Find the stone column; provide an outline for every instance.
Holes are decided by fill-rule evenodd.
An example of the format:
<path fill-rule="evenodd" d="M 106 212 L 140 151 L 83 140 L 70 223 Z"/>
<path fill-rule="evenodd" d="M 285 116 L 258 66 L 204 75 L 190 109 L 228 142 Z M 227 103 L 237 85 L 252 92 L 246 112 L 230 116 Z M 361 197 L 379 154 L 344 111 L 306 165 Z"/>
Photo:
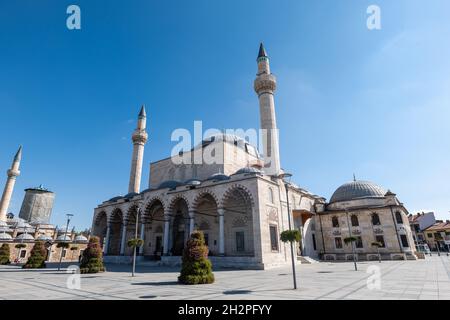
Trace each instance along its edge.
<path fill-rule="evenodd" d="M 190 225 L 189 232 L 189 237 L 192 234 L 195 228 L 195 217 L 194 219 L 195 212 L 196 211 L 192 210 L 190 211 L 189 212 Z"/>
<path fill-rule="evenodd" d="M 111 229 L 109 225 L 107 227 L 105 243 L 102 245 L 104 245 L 103 247 L 103 251 L 104 255 L 107 255 L 108 253 L 110 238 L 110 233 Z"/>
<path fill-rule="evenodd" d="M 219 222 L 219 254 L 220 256 L 224 256 L 225 254 L 225 239 L 224 222 L 224 209 L 222 208 L 218 208 Z"/>
<path fill-rule="evenodd" d="M 165 220 L 164 225 L 164 231 L 163 248 L 163 255 L 168 255 L 169 239 L 170 218 L 169 216 L 165 216 L 164 219 Z"/>
<path fill-rule="evenodd" d="M 143 245 L 139 247 L 139 255 L 143 255 L 145 243 L 145 224 L 143 223 L 141 224 L 141 228 L 140 239 L 144 240 L 143 241 Z"/>
<path fill-rule="evenodd" d="M 122 234 L 120 250 L 120 255 L 124 255 L 125 251 L 126 241 L 126 230 L 127 226 L 124 222 L 122 225 Z"/>

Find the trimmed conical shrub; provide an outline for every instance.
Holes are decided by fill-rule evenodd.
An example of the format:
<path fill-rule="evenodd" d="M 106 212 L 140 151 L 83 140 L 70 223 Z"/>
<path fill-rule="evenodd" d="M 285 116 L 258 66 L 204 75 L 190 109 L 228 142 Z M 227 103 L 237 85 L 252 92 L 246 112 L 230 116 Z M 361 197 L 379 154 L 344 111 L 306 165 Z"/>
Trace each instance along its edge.
<path fill-rule="evenodd" d="M 201 231 L 194 231 L 187 242 L 183 252 L 181 273 L 178 279 L 180 283 L 187 284 L 208 284 L 214 282 L 214 275 L 212 272 L 212 265 L 208 257 L 208 248 L 205 244 L 204 236 Z"/>
<path fill-rule="evenodd" d="M 33 248 L 30 253 L 30 256 L 27 261 L 23 267 L 24 268 L 44 268 L 46 267 L 45 263 L 46 255 L 47 251 L 42 241 L 38 241 L 34 244 Z"/>
<path fill-rule="evenodd" d="M 81 273 L 93 273 L 104 272 L 105 268 L 103 264 L 102 253 L 102 249 L 100 243 L 99 237 L 92 236 L 90 239 L 86 249 L 84 251 L 81 259 L 80 270 Z"/>
<path fill-rule="evenodd" d="M 0 265 L 3 265 L 10 264 L 10 245 L 5 243 L 0 247 Z"/>

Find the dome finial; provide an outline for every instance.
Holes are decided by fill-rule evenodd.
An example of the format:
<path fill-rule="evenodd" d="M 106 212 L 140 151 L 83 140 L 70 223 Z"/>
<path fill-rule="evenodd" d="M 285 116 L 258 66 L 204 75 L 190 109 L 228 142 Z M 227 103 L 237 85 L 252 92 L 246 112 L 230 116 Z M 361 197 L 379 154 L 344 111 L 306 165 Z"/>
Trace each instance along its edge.
<path fill-rule="evenodd" d="M 357 182 L 356 181 L 355 172 L 354 174 L 353 172 L 353 181 Z"/>

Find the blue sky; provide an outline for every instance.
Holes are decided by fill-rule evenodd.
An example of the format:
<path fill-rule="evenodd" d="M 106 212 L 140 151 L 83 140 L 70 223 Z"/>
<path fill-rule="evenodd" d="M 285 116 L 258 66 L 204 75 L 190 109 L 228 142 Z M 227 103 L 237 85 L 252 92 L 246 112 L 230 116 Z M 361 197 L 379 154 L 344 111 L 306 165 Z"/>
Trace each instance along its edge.
<path fill-rule="evenodd" d="M 25 0 L 0 2 L 0 148 L 0 171 L 6 171 L 19 144 L 24 144 L 22 175 L 18 178 L 10 210 L 18 213 L 24 195 L 23 188 L 42 184 L 57 193 L 52 223 L 62 225 L 65 213 L 75 213 L 73 223 L 77 228 L 90 227 L 94 207 L 102 201 L 127 191 L 132 146 L 130 140 L 140 104 L 147 104 L 149 139 L 146 149 L 142 189 L 147 187 L 149 163 L 169 155 L 174 143 L 170 141 L 171 132 L 177 128 L 192 129 L 194 120 L 203 120 L 203 128 L 258 128 L 258 100 L 252 89 L 259 41 L 263 41 L 271 59 L 272 72 L 277 75 L 276 109 L 280 131 L 282 166 L 293 173 L 297 184 L 329 199 L 336 188 L 353 177 L 370 180 L 396 193 L 410 211 L 435 210 L 439 218 L 448 219 L 450 207 L 450 42 L 450 2 L 446 0 L 370 0 L 219 1 L 215 0 L 171 1 L 103 1 Z M 381 7 L 382 30 L 369 31 L 366 26 L 366 9 L 372 3 Z M 66 25 L 66 9 L 71 3 L 81 7 L 81 30 L 67 30 Z M 1 174 L 0 182 L 2 186 L 7 175 Z"/>

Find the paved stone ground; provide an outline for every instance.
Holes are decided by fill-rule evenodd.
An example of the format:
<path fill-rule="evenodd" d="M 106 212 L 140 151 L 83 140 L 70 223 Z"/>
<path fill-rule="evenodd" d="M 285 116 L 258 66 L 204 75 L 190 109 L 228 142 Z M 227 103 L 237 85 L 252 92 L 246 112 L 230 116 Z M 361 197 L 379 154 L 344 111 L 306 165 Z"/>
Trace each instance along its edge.
<path fill-rule="evenodd" d="M 288 266 L 265 271 L 224 270 L 215 272 L 216 283 L 209 285 L 187 286 L 176 284 L 179 269 L 152 267 L 138 267 L 136 277 L 130 276 L 130 266 L 120 265 L 109 265 L 106 273 L 87 275 L 81 275 L 81 290 L 67 289 L 66 283 L 69 275 L 64 270 L 59 272 L 54 268 L 39 270 L 24 270 L 14 266 L 0 266 L 0 299 L 171 299 L 262 299 L 420 299 L 445 300 L 450 299 L 450 257 L 445 256 L 437 257 L 436 255 L 425 260 L 406 261 L 360 262 L 358 271 L 354 271 L 352 263 L 322 263 L 297 265 L 298 290 L 293 290 L 291 270 Z M 381 268 L 381 289 L 368 290 L 367 278 L 373 276 L 366 271 L 371 264 Z"/>

